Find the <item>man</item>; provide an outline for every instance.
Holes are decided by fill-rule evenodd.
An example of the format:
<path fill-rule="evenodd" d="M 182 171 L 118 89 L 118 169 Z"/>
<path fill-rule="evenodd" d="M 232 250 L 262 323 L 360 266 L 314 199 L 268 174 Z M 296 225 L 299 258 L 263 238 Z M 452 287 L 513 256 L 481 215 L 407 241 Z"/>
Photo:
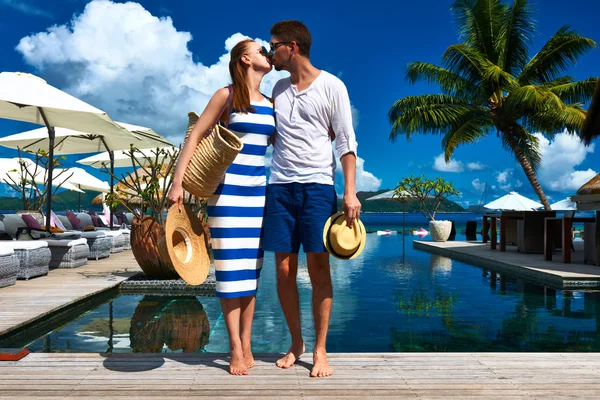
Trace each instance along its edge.
<path fill-rule="evenodd" d="M 292 343 L 286 355 L 275 363 L 281 368 L 290 368 L 305 350 L 301 333 L 298 291 L 296 279 L 300 244 L 306 254 L 309 274 L 313 290 L 312 296 L 316 338 L 311 377 L 324 377 L 333 374 L 326 353 L 326 340 L 332 306 L 332 288 L 329 258 L 323 243 L 323 230 L 326 220 L 337 211 L 337 196 L 333 185 L 336 165 L 333 149 L 333 139 L 341 162 L 344 174 L 343 210 L 350 227 L 359 216 L 361 205 L 357 198 L 355 185 L 357 144 L 352 124 L 351 107 L 346 87 L 338 78 L 313 66 L 309 59 L 312 38 L 306 26 L 298 21 L 284 21 L 275 24 L 271 30 L 271 61 L 276 70 L 289 70 L 291 77 L 280 80 L 274 87 L 273 94 L 277 133 L 275 138 L 271 172 L 267 192 L 264 244 L 264 249 L 276 253 L 278 295 L 291 335 Z"/>

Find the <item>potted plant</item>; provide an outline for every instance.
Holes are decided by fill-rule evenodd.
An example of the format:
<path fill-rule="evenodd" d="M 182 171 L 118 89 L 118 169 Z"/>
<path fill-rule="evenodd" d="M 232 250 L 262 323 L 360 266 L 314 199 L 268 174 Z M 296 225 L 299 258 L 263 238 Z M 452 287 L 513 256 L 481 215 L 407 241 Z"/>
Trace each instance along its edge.
<path fill-rule="evenodd" d="M 173 266 L 160 254 L 159 241 L 165 235 L 164 228 L 167 207 L 167 196 L 171 186 L 174 169 L 179 153 L 179 149 L 158 148 L 152 150 L 149 155 L 132 146 L 130 150 L 126 153 L 131 159 L 133 170 L 116 178 L 118 182 L 112 195 L 107 195 L 105 201 L 113 210 L 118 206 L 123 206 L 134 214 L 131 231 L 131 241 L 132 251 L 136 260 L 148 278 L 153 279 L 175 279 L 179 277 Z M 185 202 L 192 205 L 192 209 L 196 212 L 200 212 L 205 203 L 187 194 Z M 109 173 L 108 168 L 104 167 L 104 171 Z"/>
<path fill-rule="evenodd" d="M 417 200 L 419 206 L 419 210 L 429 221 L 429 231 L 434 241 L 442 242 L 447 241 L 450 235 L 452 225 L 451 221 L 435 221 L 435 215 L 443 202 L 451 196 L 458 196 L 459 192 L 453 187 L 451 182 L 447 182 L 443 178 L 439 177 L 433 180 L 427 179 L 424 175 L 418 176 L 411 175 L 399 182 L 394 191 L 399 195 L 396 197 L 406 197 L 406 193 L 412 198 Z"/>

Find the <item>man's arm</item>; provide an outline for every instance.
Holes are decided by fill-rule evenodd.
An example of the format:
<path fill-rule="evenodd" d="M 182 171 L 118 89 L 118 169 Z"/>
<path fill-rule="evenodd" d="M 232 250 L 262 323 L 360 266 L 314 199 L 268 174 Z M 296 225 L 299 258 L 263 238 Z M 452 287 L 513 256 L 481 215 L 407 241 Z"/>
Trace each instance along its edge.
<path fill-rule="evenodd" d="M 346 218 L 348 226 L 352 228 L 354 219 L 358 220 L 360 216 L 361 204 L 356 195 L 356 156 L 352 153 L 348 153 L 343 156 L 340 159 L 344 176 L 344 194 L 342 204 L 342 208 Z"/>
<path fill-rule="evenodd" d="M 358 219 L 360 216 L 361 205 L 356 195 L 356 158 L 357 146 L 354 129 L 353 130 L 351 107 L 347 90 L 344 84 L 340 81 L 334 91 L 332 107 L 332 129 L 335 135 L 335 145 L 341 161 L 344 178 L 344 194 L 342 204 L 342 208 L 345 215 L 348 226 L 352 228 L 354 219 Z"/>

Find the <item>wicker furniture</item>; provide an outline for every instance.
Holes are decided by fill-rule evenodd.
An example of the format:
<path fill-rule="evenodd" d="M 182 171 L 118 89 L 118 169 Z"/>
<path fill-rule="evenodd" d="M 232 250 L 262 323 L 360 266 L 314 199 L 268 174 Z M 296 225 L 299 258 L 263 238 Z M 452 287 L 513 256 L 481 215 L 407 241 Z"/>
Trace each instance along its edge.
<path fill-rule="evenodd" d="M 16 282 L 19 265 L 19 260 L 14 254 L 14 250 L 7 248 L 0 248 L 0 287 L 4 287 L 16 284 Z"/>
<path fill-rule="evenodd" d="M 50 268 L 75 268 L 87 264 L 90 252 L 86 238 L 78 238 L 80 239 L 68 240 L 65 239 L 61 240 L 45 239 L 51 251 L 51 257 Z"/>

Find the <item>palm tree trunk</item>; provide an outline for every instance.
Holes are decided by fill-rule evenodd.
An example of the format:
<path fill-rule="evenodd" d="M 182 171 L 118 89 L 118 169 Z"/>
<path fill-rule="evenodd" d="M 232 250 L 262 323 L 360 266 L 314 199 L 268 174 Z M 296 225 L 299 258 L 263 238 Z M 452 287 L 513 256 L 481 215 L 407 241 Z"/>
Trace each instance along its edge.
<path fill-rule="evenodd" d="M 540 201 L 543 205 L 545 210 L 550 211 L 551 209 L 550 205 L 543 190 L 531 165 L 529 161 L 525 156 L 515 141 L 509 139 L 508 141 L 511 148 L 522 168 L 536 194 L 538 195 Z"/>

